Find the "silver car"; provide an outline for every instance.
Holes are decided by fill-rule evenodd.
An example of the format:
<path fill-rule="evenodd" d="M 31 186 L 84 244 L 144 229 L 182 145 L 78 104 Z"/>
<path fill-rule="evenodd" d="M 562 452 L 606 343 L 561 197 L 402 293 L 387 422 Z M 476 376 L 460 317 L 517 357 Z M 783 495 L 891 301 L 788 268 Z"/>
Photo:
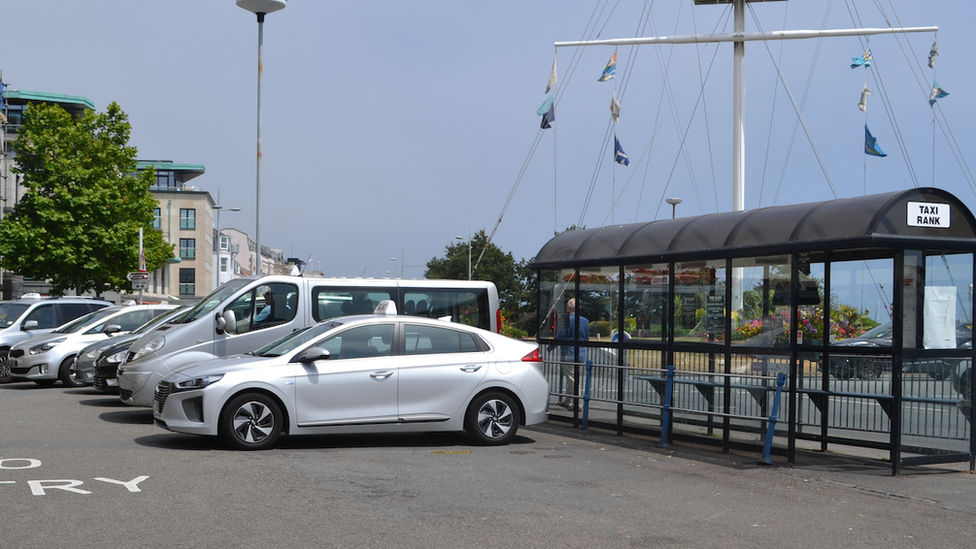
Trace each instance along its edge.
<path fill-rule="evenodd" d="M 156 316 L 174 308 L 169 305 L 132 305 L 108 307 L 88 314 L 61 326 L 49 333 L 25 340 L 11 347 L 8 357 L 12 381 L 31 381 L 44 386 L 52 385 L 60 379 L 64 385 L 73 387 L 84 386 L 84 381 L 76 376 L 73 367 L 75 356 L 90 343 L 108 338 L 118 334 L 125 334 L 137 328 Z"/>
<path fill-rule="evenodd" d="M 249 450 L 271 448 L 280 435 L 465 431 L 478 443 L 501 444 L 511 441 L 520 426 L 546 421 L 549 390 L 537 344 L 515 340 L 477 328 L 431 319 L 381 314 L 336 318 L 290 334 L 254 352 L 206 361 L 167 376 L 156 385 L 153 409 L 155 424 L 170 431 L 221 437 L 234 448 Z"/>
<path fill-rule="evenodd" d="M 95 381 L 94 370 L 96 362 L 100 359 L 105 351 L 118 346 L 125 342 L 131 343 L 156 326 L 171 319 L 181 313 L 185 313 L 186 307 L 171 305 L 169 310 L 165 310 L 141 326 L 127 334 L 96 341 L 88 345 L 77 354 L 72 368 L 73 376 L 81 381 L 86 385 L 93 385 Z M 112 376 L 113 385 L 115 372 L 113 369 Z"/>

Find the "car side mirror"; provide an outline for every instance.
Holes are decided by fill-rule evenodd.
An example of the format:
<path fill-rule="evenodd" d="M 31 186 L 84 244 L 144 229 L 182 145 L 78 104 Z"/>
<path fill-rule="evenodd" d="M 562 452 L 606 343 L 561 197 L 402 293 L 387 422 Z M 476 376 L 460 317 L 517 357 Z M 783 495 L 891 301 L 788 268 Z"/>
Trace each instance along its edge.
<path fill-rule="evenodd" d="M 21 328 L 22 331 L 26 331 L 34 329 L 36 329 L 39 323 L 35 320 L 27 320 L 29 321 L 25 321 Z"/>
<path fill-rule="evenodd" d="M 221 318 L 224 324 L 223 331 L 229 334 L 233 334 L 236 333 L 237 323 L 236 315 L 234 311 L 228 308 L 223 314 Z"/>
<path fill-rule="evenodd" d="M 296 356 L 293 360 L 293 362 L 307 363 L 311 363 L 317 360 L 326 360 L 330 358 L 330 352 L 326 349 L 316 346 L 308 349 Z"/>
<path fill-rule="evenodd" d="M 121 326 L 116 324 L 110 324 L 106 326 L 102 333 L 107 335 L 111 335 L 117 333 L 121 331 Z"/>

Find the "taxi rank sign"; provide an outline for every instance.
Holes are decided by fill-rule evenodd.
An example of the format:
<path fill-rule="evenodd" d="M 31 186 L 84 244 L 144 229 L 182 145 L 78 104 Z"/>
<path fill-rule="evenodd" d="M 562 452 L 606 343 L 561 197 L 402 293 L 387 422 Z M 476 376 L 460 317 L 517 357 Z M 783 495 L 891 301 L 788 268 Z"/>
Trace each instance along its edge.
<path fill-rule="evenodd" d="M 922 202 L 908 202 L 907 211 L 907 225 L 913 227 L 940 228 L 950 228 L 950 205 L 946 204 Z"/>

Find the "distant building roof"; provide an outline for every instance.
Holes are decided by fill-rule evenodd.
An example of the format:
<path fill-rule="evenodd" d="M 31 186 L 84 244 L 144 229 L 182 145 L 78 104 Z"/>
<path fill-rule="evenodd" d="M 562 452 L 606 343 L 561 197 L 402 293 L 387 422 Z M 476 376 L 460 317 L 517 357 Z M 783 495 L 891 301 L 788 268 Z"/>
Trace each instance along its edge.
<path fill-rule="evenodd" d="M 74 105 L 91 110 L 95 108 L 94 103 L 86 97 L 24 90 L 11 90 L 8 88 L 5 93 L 8 102 L 15 105 L 20 104 L 25 104 L 29 102 L 40 102 L 58 104 L 63 106 L 70 105 Z"/>
<path fill-rule="evenodd" d="M 205 173 L 205 167 L 201 164 L 192 164 L 176 163 L 172 161 L 146 160 L 137 160 L 137 170 L 144 170 L 150 168 L 154 168 L 156 172 L 169 171 L 178 174 L 180 182 L 185 182 L 190 180 Z"/>

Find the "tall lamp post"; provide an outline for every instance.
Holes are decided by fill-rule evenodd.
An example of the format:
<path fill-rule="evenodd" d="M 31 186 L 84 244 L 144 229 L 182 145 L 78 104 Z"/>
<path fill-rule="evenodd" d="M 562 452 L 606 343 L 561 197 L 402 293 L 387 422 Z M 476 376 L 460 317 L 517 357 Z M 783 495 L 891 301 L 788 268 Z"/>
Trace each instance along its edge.
<path fill-rule="evenodd" d="M 675 219 L 676 211 L 676 206 L 684 200 L 682 198 L 672 197 L 673 198 L 668 198 L 664 201 L 672 206 L 672 219 Z"/>
<path fill-rule="evenodd" d="M 467 240 L 468 250 L 468 280 L 471 281 L 471 245 L 470 234 Z M 461 236 L 456 236 L 455 239 L 463 241 L 466 240 Z"/>
<path fill-rule="evenodd" d="M 255 242 L 256 260 L 256 274 L 261 275 L 261 261 L 260 224 L 262 141 L 261 134 L 262 107 L 263 39 L 263 26 L 265 15 L 285 8 L 287 0 L 236 0 L 237 6 L 256 14 L 258 26 L 258 70 L 257 103 L 257 143 L 256 166 Z"/>

